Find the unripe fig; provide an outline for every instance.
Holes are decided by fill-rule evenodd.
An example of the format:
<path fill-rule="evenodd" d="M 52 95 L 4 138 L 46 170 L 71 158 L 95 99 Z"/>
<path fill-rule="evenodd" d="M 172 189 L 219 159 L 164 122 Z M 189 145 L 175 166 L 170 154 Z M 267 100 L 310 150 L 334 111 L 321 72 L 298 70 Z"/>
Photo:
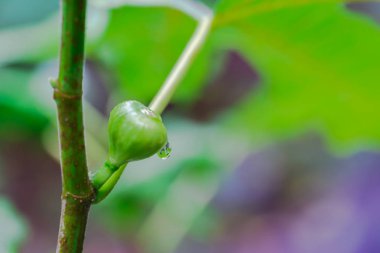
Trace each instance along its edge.
<path fill-rule="evenodd" d="M 160 151 L 160 150 L 167 142 L 167 134 L 166 129 L 162 121 L 161 117 L 150 109 L 139 102 L 135 101 L 126 101 L 116 106 L 111 112 L 108 126 L 109 146 L 109 151 L 108 162 L 114 166 L 119 167 L 124 164 L 131 161 L 140 160 L 151 156 Z"/>

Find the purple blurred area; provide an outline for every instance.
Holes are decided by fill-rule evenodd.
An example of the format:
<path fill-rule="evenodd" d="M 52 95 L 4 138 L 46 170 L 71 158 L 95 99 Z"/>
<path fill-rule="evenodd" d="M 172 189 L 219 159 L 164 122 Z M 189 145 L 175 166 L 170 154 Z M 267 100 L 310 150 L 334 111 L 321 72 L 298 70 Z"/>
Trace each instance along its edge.
<path fill-rule="evenodd" d="M 296 253 L 313 252 L 380 252 L 379 228 L 380 216 L 380 203 L 378 198 L 380 190 L 379 182 L 380 178 L 380 156 L 376 153 L 360 153 L 347 158 L 333 158 L 315 141 L 303 141 L 289 144 L 250 156 L 243 163 L 225 182 L 215 200 L 215 204 L 222 216 L 223 222 L 223 232 L 218 241 L 215 252 L 237 252 L 241 253 L 250 252 Z"/>

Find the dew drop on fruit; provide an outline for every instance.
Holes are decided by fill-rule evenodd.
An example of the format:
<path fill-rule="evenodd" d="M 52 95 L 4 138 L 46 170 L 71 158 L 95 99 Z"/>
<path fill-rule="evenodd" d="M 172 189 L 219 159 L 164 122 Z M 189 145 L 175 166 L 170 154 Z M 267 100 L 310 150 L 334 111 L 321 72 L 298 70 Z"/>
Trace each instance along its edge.
<path fill-rule="evenodd" d="M 166 144 L 157 154 L 160 158 L 164 160 L 170 157 L 171 152 L 172 150 L 169 144 L 169 142 L 166 143 Z"/>

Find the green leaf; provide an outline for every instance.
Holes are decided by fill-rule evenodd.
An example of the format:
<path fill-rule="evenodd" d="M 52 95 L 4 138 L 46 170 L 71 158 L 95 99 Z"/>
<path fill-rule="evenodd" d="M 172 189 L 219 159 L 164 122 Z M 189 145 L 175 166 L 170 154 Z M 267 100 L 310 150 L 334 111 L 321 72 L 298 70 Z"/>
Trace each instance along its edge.
<path fill-rule="evenodd" d="M 220 0 L 217 5 L 215 20 L 212 31 L 204 48 L 199 55 L 176 93 L 174 102 L 190 102 L 199 95 L 202 85 L 219 67 L 222 62 L 214 56 L 223 56 L 226 51 L 238 51 L 259 73 L 262 87 L 253 94 L 248 94 L 243 102 L 231 110 L 225 119 L 240 130 L 244 128 L 255 141 L 259 143 L 281 138 L 288 138 L 306 131 L 317 131 L 325 135 L 333 147 L 343 148 L 380 146 L 380 122 L 375 116 L 380 103 L 377 97 L 379 90 L 377 75 L 380 68 L 378 47 L 380 40 L 379 28 L 372 20 L 346 10 L 342 0 L 255 0 Z M 116 75 L 117 83 L 122 88 L 121 99 L 136 99 L 146 103 L 151 100 L 167 76 L 191 35 L 195 27 L 195 22 L 179 12 L 165 8 L 147 8 L 125 7 L 111 11 L 110 24 L 103 39 L 99 41 L 98 47 L 93 56 L 98 57 Z"/>
<path fill-rule="evenodd" d="M 4 252 L 13 253 L 19 252 L 21 244 L 25 240 L 27 233 L 27 226 L 24 220 L 18 213 L 8 200 L 0 196 L 0 225 L 1 223 L 0 232 L 0 252 Z"/>
<path fill-rule="evenodd" d="M 380 69 L 380 33 L 379 28 L 373 21 L 348 12 L 343 5 L 338 5 L 332 1 L 237 1 L 223 0 L 219 4 L 213 36 L 220 37 L 221 47 L 237 51 L 259 71 L 263 85 L 258 93 L 249 95 L 243 103 L 231 112 L 230 120 L 234 125 L 245 128 L 255 138 L 261 137 L 267 140 L 288 137 L 305 131 L 316 130 L 325 133 L 334 147 L 357 147 L 362 144 L 368 146 L 380 144 L 380 122 L 376 116 L 380 107 L 378 77 Z"/>

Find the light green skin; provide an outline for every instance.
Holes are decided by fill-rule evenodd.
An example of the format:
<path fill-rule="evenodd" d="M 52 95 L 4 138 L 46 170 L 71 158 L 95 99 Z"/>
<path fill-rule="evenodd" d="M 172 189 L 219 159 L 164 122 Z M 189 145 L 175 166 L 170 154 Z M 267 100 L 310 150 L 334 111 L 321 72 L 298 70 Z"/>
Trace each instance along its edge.
<path fill-rule="evenodd" d="M 135 101 L 126 101 L 116 106 L 111 112 L 108 128 L 109 144 L 109 152 L 108 161 L 114 166 L 119 167 L 128 162 L 144 159 L 153 155 L 159 151 L 167 142 L 167 134 L 166 129 L 162 121 L 161 117 L 139 102 Z"/>
<path fill-rule="evenodd" d="M 116 106 L 111 112 L 108 128 L 109 144 L 109 150 L 108 157 L 102 168 L 91 178 L 92 184 L 96 191 L 96 197 L 93 203 L 98 203 L 108 195 L 118 180 L 127 163 L 133 161 L 144 159 L 156 154 L 167 142 L 167 132 L 160 116 L 139 102 L 135 101 L 126 101 Z"/>

